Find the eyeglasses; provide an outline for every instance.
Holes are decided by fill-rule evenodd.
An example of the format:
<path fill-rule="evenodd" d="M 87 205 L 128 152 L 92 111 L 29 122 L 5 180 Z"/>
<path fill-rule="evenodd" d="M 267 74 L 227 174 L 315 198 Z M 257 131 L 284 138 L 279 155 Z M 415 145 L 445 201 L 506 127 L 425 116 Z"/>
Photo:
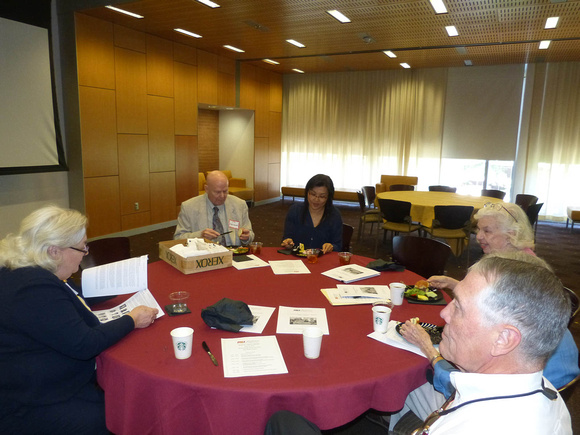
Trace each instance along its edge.
<path fill-rule="evenodd" d="M 498 210 L 499 211 L 503 209 L 504 210 L 513 218 L 516 223 L 518 222 L 518 221 L 514 215 L 504 206 L 500 203 L 493 203 L 489 202 L 485 204 L 484 205 L 485 208 L 490 208 L 494 210 Z"/>
<path fill-rule="evenodd" d="M 308 194 L 308 195 L 314 199 L 326 200 L 329 197 L 326 195 L 316 195 L 313 191 L 309 191 Z"/>
<path fill-rule="evenodd" d="M 71 249 L 80 252 L 82 252 L 84 255 L 85 256 L 89 254 L 89 246 L 87 245 L 86 244 L 84 249 L 81 249 L 73 247 L 68 247 Z"/>

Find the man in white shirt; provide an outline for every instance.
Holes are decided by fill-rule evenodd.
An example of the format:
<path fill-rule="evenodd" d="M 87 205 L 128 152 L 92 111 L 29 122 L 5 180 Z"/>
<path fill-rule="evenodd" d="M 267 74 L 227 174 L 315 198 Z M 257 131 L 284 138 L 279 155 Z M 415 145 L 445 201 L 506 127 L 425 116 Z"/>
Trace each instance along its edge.
<path fill-rule="evenodd" d="M 213 171 L 207 174 L 206 183 L 204 187 L 205 194 L 190 199 L 182 203 L 177 226 L 174 235 L 174 239 L 203 238 L 216 241 L 225 246 L 236 246 L 249 244 L 254 238 L 246 202 L 239 198 L 228 194 L 229 183 L 225 174 L 220 171 Z"/>
<path fill-rule="evenodd" d="M 571 309 L 569 300 L 556 276 L 544 266 L 518 260 L 514 257 L 488 255 L 473 266 L 463 281 L 459 282 L 454 290 L 454 300 L 442 310 L 441 316 L 446 322 L 440 345 L 441 356 L 455 364 L 462 371 L 451 373 L 451 381 L 457 391 L 444 406 L 426 419 L 423 426 L 416 434 L 438 435 L 443 434 L 548 434 L 572 435 L 570 415 L 564 402 L 555 389 L 541 374 L 550 355 L 559 343 L 566 329 Z M 273 417 L 266 428 L 266 434 L 317 433 L 311 423 L 294 414 L 283 413 Z"/>

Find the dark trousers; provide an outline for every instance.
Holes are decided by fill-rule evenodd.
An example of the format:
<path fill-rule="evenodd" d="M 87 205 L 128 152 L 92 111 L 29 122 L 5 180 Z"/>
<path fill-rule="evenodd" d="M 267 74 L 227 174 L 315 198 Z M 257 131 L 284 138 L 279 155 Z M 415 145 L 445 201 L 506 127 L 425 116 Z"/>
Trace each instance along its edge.
<path fill-rule="evenodd" d="M 320 435 L 321 433 L 320 429 L 313 423 L 301 416 L 290 411 L 277 411 L 269 420 L 265 430 L 264 435 Z"/>

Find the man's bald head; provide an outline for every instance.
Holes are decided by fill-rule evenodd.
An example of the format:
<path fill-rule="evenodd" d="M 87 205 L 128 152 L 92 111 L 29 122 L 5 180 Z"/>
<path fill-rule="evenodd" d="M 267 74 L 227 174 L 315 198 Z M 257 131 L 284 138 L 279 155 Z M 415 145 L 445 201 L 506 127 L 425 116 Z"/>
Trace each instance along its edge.
<path fill-rule="evenodd" d="M 223 205 L 228 195 L 228 190 L 229 184 L 228 179 L 224 173 L 216 170 L 208 173 L 206 179 L 206 183 L 204 189 L 210 201 L 216 206 Z"/>

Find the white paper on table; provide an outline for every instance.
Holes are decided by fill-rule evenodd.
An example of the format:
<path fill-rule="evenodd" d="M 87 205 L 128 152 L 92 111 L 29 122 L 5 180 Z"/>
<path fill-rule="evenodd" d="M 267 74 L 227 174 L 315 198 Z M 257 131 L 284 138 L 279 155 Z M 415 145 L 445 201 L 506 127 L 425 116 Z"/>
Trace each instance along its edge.
<path fill-rule="evenodd" d="M 277 275 L 286 274 L 309 274 L 310 272 L 302 260 L 277 260 L 275 261 L 268 261 L 271 267 L 273 272 Z"/>
<path fill-rule="evenodd" d="M 324 335 L 329 335 L 329 328 L 325 308 L 301 308 L 280 306 L 279 309 L 277 327 L 277 333 L 302 334 L 304 328 L 308 326 L 318 326 L 323 331 Z"/>
<path fill-rule="evenodd" d="M 379 276 L 381 272 L 355 264 L 350 264 L 337 267 L 322 273 L 324 275 L 337 280 L 341 281 L 345 283 L 349 283 L 373 277 Z"/>
<path fill-rule="evenodd" d="M 275 307 L 267 307 L 251 305 L 248 305 L 252 314 L 254 317 L 254 324 L 251 326 L 243 326 L 239 332 L 262 333 L 264 329 L 270 318 L 275 310 Z"/>
<path fill-rule="evenodd" d="M 410 343 L 406 340 L 397 332 L 395 328 L 401 322 L 390 320 L 388 326 L 387 332 L 385 333 L 373 332 L 367 336 L 369 337 L 386 344 L 395 347 L 411 352 L 421 356 L 426 357 L 421 350 L 417 346 Z M 440 345 L 434 345 L 435 348 L 438 349 Z"/>
<path fill-rule="evenodd" d="M 330 289 L 321 289 L 321 291 L 330 303 L 331 305 L 336 306 L 358 305 L 367 304 L 372 304 L 378 300 L 374 298 L 345 298 L 341 297 L 340 292 L 337 288 L 332 288 Z"/>
<path fill-rule="evenodd" d="M 234 259 L 231 264 L 238 270 L 242 270 L 254 268 L 259 267 L 266 267 L 270 265 L 263 260 L 252 254 L 246 256 L 252 260 L 248 261 L 244 261 L 238 262 Z"/>
<path fill-rule="evenodd" d="M 147 289 L 147 265 L 148 255 L 115 262 L 82 270 L 82 291 L 83 297 L 93 297 L 119 295 L 138 292 Z"/>
<path fill-rule="evenodd" d="M 229 378 L 235 377 L 267 375 L 288 373 L 288 371 L 277 340 L 275 336 L 261 336 L 257 337 L 248 337 L 225 339 L 221 338 L 222 353 L 224 372 L 224 377 Z"/>
<path fill-rule="evenodd" d="M 380 300 L 390 299 L 390 289 L 388 285 L 337 285 L 337 289 L 339 294 L 342 298 L 353 298 L 357 299 L 361 298 L 382 299 Z"/>
<path fill-rule="evenodd" d="M 147 289 L 139 292 L 132 296 L 126 301 L 119 305 L 113 308 L 105 310 L 93 311 L 101 323 L 105 323 L 117 319 L 126 314 L 138 306 L 142 305 L 158 309 L 157 319 L 165 314 L 149 290 Z"/>

